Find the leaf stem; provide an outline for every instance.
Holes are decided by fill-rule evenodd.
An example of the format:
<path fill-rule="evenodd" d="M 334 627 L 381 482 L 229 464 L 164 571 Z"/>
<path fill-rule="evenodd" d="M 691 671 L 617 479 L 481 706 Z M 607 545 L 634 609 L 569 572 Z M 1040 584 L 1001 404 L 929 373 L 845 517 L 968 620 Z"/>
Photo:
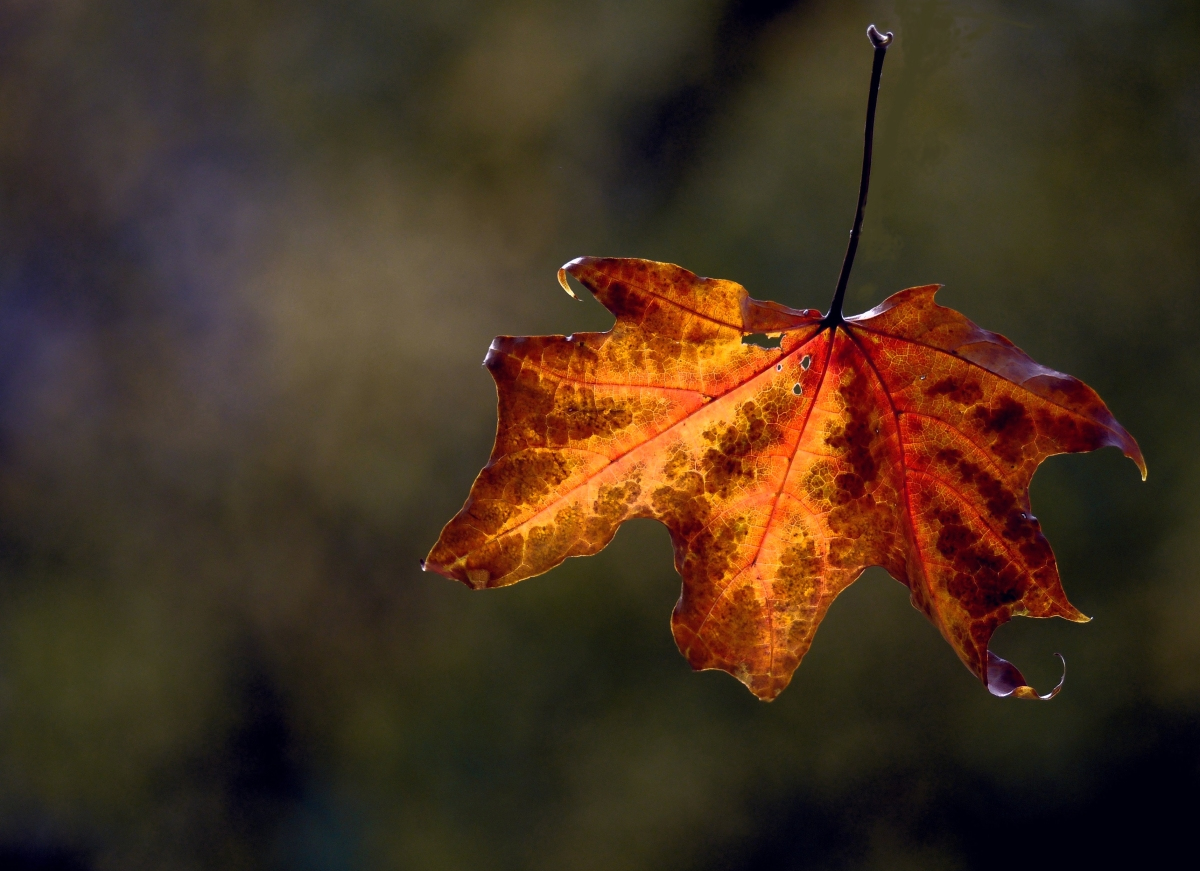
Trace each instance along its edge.
<path fill-rule="evenodd" d="M 831 306 L 822 323 L 827 327 L 834 327 L 845 322 L 843 311 L 845 293 L 861 233 L 868 193 L 872 158 L 873 134 L 877 101 L 882 69 L 887 49 L 893 39 L 893 32 L 880 33 L 872 23 L 867 30 L 867 35 L 874 48 L 874 54 L 865 128 L 864 150 L 857 210 L 849 241 Z"/>

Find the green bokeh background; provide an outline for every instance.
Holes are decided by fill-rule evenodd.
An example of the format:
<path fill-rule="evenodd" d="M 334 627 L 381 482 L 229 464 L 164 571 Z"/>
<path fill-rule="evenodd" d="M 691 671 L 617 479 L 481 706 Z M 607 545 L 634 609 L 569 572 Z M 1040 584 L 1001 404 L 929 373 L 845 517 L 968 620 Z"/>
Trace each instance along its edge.
<path fill-rule="evenodd" d="M 1200 458 L 1200 8 L 1194 2 L 552 0 L 253 0 L 3 0 L 0 4 L 0 867 L 50 869 L 797 869 L 1074 867 L 1128 850 L 1189 849 L 1200 800 Z M 1057 650 L 1070 667 L 1064 693 L 1047 705 L 992 699 L 892 580 L 872 569 L 837 601 L 789 690 L 768 706 L 723 673 L 693 674 L 674 648 L 667 621 L 679 588 L 664 528 L 631 522 L 605 552 L 505 590 L 475 594 L 417 566 L 489 455 L 495 390 L 480 362 L 492 337 L 605 329 L 611 320 L 596 302 L 574 303 L 554 284 L 557 266 L 581 254 L 651 257 L 743 283 L 755 297 L 825 309 L 853 215 L 870 53 L 863 29 L 870 21 L 897 34 L 884 71 L 871 202 L 846 309 L 860 312 L 906 285 L 943 282 L 942 301 L 1097 389 L 1145 451 L 1149 482 L 1113 450 L 1049 460 L 1034 480 L 1032 502 L 1056 551 L 1067 592 L 1093 623 L 1016 620 L 993 643 L 1043 689 L 1058 679 Z"/>

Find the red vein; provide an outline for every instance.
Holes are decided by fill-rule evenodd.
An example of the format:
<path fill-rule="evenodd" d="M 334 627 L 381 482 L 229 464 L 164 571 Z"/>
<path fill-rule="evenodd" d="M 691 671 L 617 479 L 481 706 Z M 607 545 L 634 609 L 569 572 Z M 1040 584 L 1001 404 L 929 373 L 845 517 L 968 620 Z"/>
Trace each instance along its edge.
<path fill-rule="evenodd" d="M 866 322 L 855 322 L 854 327 L 876 335 L 926 348 L 986 372 L 1038 399 L 1065 412 L 1073 417 L 1094 423 L 1102 427 L 1123 441 L 1130 438 L 1129 434 L 1118 424 L 1116 429 L 1095 418 L 1063 405 L 1026 387 L 1024 382 L 1041 375 L 1049 375 L 1082 384 L 1078 379 L 1038 363 L 1014 346 L 999 345 L 1007 350 L 1015 351 L 1025 357 L 1028 362 L 1044 370 L 1019 382 L 1013 381 L 1005 376 L 952 351 L 909 338 L 889 333 L 862 325 Z M 983 332 L 982 328 L 975 327 Z"/>
<path fill-rule="evenodd" d="M 768 536 L 773 518 L 796 456 L 797 451 L 793 450 L 779 488 L 775 495 L 762 536 L 752 559 L 748 562 L 733 575 L 715 598 L 696 630 L 697 636 L 706 624 L 716 606 L 737 579 L 748 569 L 756 565 L 758 557 Z M 833 336 L 831 336 L 819 382 L 806 412 L 804 420 L 798 430 L 797 447 L 802 438 L 812 412 L 816 405 L 831 362 L 833 350 Z M 771 640 L 771 667 L 773 670 L 774 648 L 773 621 L 768 606 L 768 629 Z M 823 333 L 819 332 L 807 341 L 811 341 Z M 768 598 L 768 603 L 774 600 Z"/>
<path fill-rule="evenodd" d="M 745 332 L 745 322 L 737 324 L 720 320 L 714 317 L 692 309 L 669 297 L 661 295 L 648 287 L 622 277 L 617 277 L 605 272 L 599 272 L 612 282 L 618 282 L 627 284 L 631 287 L 673 306 L 682 311 L 715 324 L 733 329 L 741 333 Z M 751 298 L 745 288 L 738 285 L 744 297 L 752 302 L 760 302 Z M 696 277 L 700 282 L 713 282 L 718 280 Z M 798 316 L 803 316 L 801 312 L 788 309 Z M 729 284 L 736 284 L 733 282 L 722 282 Z"/>
<path fill-rule="evenodd" d="M 494 535 L 496 539 L 509 534 L 531 522 L 549 510 L 557 503 L 588 484 L 605 470 L 629 455 L 646 447 L 685 422 L 702 409 L 696 409 L 640 443 L 611 458 L 607 464 L 559 495 L 556 500 Z M 818 331 L 811 336 L 786 355 L 770 360 L 768 365 L 743 379 L 722 393 L 714 396 L 713 401 L 701 407 L 706 409 L 716 402 L 763 374 L 781 361 L 794 356 L 809 345 L 822 331 Z"/>
<path fill-rule="evenodd" d="M 1001 480 L 1008 480 L 1009 476 L 996 462 L 989 454 L 987 450 L 982 447 L 960 429 L 949 422 L 932 415 L 910 410 L 900 410 L 899 415 L 917 417 L 932 421 L 945 427 L 955 434 L 977 451 L 998 475 Z"/>
<path fill-rule="evenodd" d="M 906 517 L 911 535 L 911 542 L 917 559 L 922 568 L 923 579 L 931 602 L 933 593 L 931 588 L 914 521 L 914 515 L 911 496 L 907 478 L 907 467 L 905 445 L 900 425 L 899 414 L 878 368 L 865 346 L 854 335 L 852 330 L 848 325 L 846 332 L 870 367 L 892 412 L 896 434 L 901 470 L 901 479 Z M 936 608 L 931 609 L 941 630 L 946 632 Z"/>

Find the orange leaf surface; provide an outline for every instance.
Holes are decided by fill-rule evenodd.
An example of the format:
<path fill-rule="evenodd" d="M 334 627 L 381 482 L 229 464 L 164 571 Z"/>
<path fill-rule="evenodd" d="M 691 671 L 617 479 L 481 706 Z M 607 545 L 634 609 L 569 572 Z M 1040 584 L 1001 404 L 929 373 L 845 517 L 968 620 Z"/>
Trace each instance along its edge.
<path fill-rule="evenodd" d="M 869 566 L 879 565 L 910 589 L 912 603 L 934 623 L 969 669 L 997 696 L 1038 697 L 1017 669 L 987 650 L 993 630 L 1014 615 L 1088 620 L 1066 598 L 1050 546 L 1030 510 L 1027 487 L 1037 466 L 1049 455 L 1117 446 L 1146 473 L 1139 447 L 1089 386 L 1037 364 L 1004 338 L 933 302 L 938 285 L 904 289 L 865 314 L 826 327 L 819 314 L 754 300 L 736 283 L 699 277 L 677 266 L 636 259 L 580 258 L 563 267 L 617 317 L 610 332 L 494 340 L 485 361 L 498 386 L 499 416 L 495 447 L 461 511 L 447 524 L 424 566 L 475 588 L 502 587 L 547 571 L 569 557 L 597 553 L 627 518 L 652 517 L 668 527 L 684 587 L 671 619 L 676 645 L 695 669 L 723 669 L 763 699 L 772 699 L 788 684 L 832 601 Z M 742 343 L 752 333 L 783 334 L 779 349 Z"/>

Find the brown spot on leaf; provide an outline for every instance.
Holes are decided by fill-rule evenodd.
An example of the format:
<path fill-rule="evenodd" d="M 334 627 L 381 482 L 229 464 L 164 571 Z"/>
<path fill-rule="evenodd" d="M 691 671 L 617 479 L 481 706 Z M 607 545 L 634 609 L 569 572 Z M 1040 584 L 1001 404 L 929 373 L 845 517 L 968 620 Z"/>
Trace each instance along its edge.
<path fill-rule="evenodd" d="M 531 505 L 560 484 L 569 476 L 575 462 L 567 456 L 547 449 L 533 449 L 501 457 L 480 473 L 480 493 L 503 499 L 515 505 Z"/>
<path fill-rule="evenodd" d="M 553 409 L 546 417 L 547 441 L 554 446 L 562 446 L 593 437 L 609 437 L 629 427 L 635 419 L 629 408 L 610 397 L 596 397 L 593 388 L 580 389 L 570 383 L 560 386 L 554 398 Z"/>
<path fill-rule="evenodd" d="M 601 488 L 592 506 L 592 515 L 587 522 L 587 538 L 592 542 L 607 541 L 615 531 L 616 527 L 627 517 L 641 495 L 640 477 L 634 476 L 620 484 L 607 486 Z"/>
<path fill-rule="evenodd" d="M 1066 452 L 1081 452 L 1094 450 L 1109 443 L 1109 432 L 1095 422 L 1079 418 L 1064 412 L 1058 412 L 1040 408 L 1035 418 L 1038 433 L 1050 438 L 1058 450 Z"/>
<path fill-rule="evenodd" d="M 713 445 L 703 454 L 699 468 L 705 483 L 705 491 L 726 500 L 736 488 L 748 486 L 755 480 L 758 457 L 769 447 L 783 440 L 785 433 L 783 425 L 790 412 L 784 407 L 782 399 L 783 391 L 777 388 L 768 388 L 753 399 L 743 402 L 737 409 L 732 422 L 711 428 L 702 435 L 705 441 Z"/>
<path fill-rule="evenodd" d="M 559 561 L 568 556 L 573 548 L 584 536 L 584 520 L 583 513 L 579 506 L 573 504 L 556 513 L 552 521 L 546 525 L 536 526 L 530 529 L 527 538 L 525 548 L 526 559 L 530 562 Z"/>
<path fill-rule="evenodd" d="M 1034 424 L 1026 408 L 1010 397 L 1001 397 L 992 407 L 978 406 L 971 412 L 971 417 L 983 432 L 991 436 L 991 448 L 1003 460 L 1014 465 L 1021 461 L 1035 434 Z"/>
<path fill-rule="evenodd" d="M 880 468 L 873 447 L 879 426 L 879 411 L 871 396 L 866 374 L 860 369 L 853 369 L 851 378 L 839 387 L 839 394 L 845 410 L 842 419 L 835 422 L 825 436 L 825 443 L 850 469 L 837 475 L 835 482 L 839 492 L 834 501 L 839 504 L 862 498 L 877 476 Z"/>
<path fill-rule="evenodd" d="M 640 321 L 644 316 L 652 298 L 645 294 L 631 289 L 626 283 L 619 281 L 612 281 L 606 290 L 607 302 L 608 307 L 620 316 L 625 317 L 633 321 Z"/>
<path fill-rule="evenodd" d="M 688 552 L 683 563 L 685 577 L 728 578 L 736 569 L 737 557 L 749 531 L 749 527 L 745 517 L 741 515 L 722 519 L 704 528 L 690 539 Z"/>
<path fill-rule="evenodd" d="M 778 609 L 793 612 L 814 607 L 820 595 L 819 582 L 823 565 L 814 540 L 800 532 L 795 541 L 784 550 L 772 589 Z"/>
<path fill-rule="evenodd" d="M 933 397 L 943 396 L 959 404 L 970 405 L 977 403 L 984 395 L 980 386 L 975 380 L 947 377 L 925 388 L 926 395 Z"/>
<path fill-rule="evenodd" d="M 946 588 L 972 618 L 978 618 L 1019 600 L 1023 594 L 1026 580 L 1012 561 L 989 546 L 982 536 L 969 527 L 958 510 L 944 507 L 935 514 L 939 527 L 936 545 L 938 552 L 951 563 L 952 572 Z"/>
<path fill-rule="evenodd" d="M 508 578 L 523 562 L 524 551 L 524 536 L 518 533 L 510 533 L 488 542 L 470 554 L 465 561 L 465 571 L 468 581 L 476 588 L 487 586 L 500 586 L 513 581 Z"/>

